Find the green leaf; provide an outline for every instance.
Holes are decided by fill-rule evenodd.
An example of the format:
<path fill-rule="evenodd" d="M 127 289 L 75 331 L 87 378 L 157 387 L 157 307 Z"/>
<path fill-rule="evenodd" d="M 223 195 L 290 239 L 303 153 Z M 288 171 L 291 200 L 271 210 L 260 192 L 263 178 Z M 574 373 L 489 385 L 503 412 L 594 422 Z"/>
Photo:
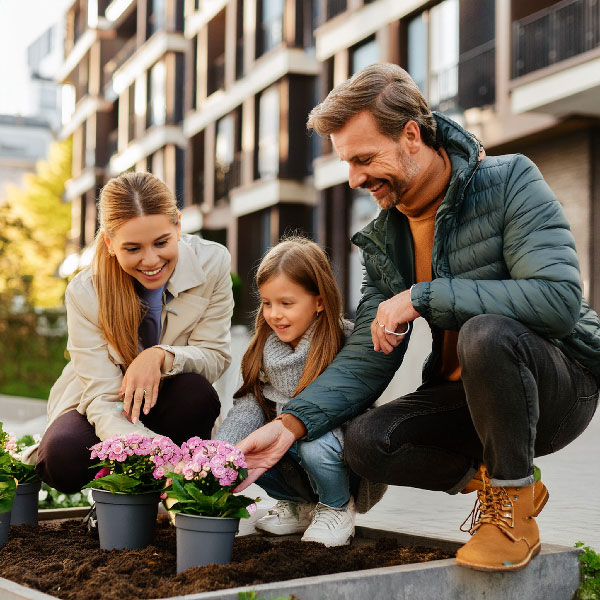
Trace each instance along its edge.
<path fill-rule="evenodd" d="M 106 476 L 94 480 L 82 487 L 85 488 L 93 488 L 105 490 L 115 493 L 116 492 L 122 492 L 133 493 L 140 492 L 139 488 L 140 482 L 134 478 L 121 474 L 112 473 Z"/>

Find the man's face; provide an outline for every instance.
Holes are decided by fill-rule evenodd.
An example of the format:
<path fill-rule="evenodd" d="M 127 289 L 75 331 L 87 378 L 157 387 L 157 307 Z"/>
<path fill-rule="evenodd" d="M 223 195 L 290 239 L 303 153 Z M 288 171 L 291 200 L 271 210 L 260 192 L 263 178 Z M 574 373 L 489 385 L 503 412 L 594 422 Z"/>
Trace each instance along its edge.
<path fill-rule="evenodd" d="M 397 206 L 406 192 L 413 184 L 419 171 L 419 165 L 408 151 L 404 131 L 397 141 L 380 133 L 377 128 L 374 118 L 368 110 L 363 110 L 352 118 L 338 131 L 330 135 L 333 145 L 341 160 L 349 164 L 349 184 L 351 188 L 367 188 L 381 209 L 387 209 Z"/>

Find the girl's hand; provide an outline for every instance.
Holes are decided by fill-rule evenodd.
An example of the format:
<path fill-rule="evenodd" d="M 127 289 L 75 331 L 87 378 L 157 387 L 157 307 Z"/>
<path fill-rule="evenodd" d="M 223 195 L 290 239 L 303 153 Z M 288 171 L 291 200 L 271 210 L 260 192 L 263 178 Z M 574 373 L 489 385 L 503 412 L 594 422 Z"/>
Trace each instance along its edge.
<path fill-rule="evenodd" d="M 282 421 L 274 420 L 255 431 L 236 445 L 244 453 L 248 471 L 248 477 L 233 490 L 236 493 L 242 491 L 255 481 L 265 472 L 277 463 L 293 444 L 296 439 L 295 435 L 283 425 Z"/>
<path fill-rule="evenodd" d="M 121 385 L 120 395 L 123 399 L 123 412 L 130 422 L 135 424 L 139 418 L 142 405 L 144 414 L 148 414 L 155 405 L 157 400 L 161 375 L 161 368 L 165 359 L 165 352 L 162 348 L 152 347 L 141 352 L 128 367 Z"/>

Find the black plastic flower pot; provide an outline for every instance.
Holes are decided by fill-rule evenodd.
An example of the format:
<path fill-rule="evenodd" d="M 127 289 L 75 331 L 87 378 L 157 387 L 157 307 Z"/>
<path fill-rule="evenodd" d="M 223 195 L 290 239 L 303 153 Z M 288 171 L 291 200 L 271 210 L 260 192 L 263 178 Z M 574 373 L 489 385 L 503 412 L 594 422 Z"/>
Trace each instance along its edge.
<path fill-rule="evenodd" d="M 239 527 L 239 518 L 231 518 L 211 517 L 199 515 L 189 515 L 177 513 L 175 519 L 177 555 L 177 574 L 194 566 L 200 566 L 213 563 L 220 564 L 228 564 L 231 560 L 234 539 Z"/>
<path fill-rule="evenodd" d="M 38 495 L 42 484 L 41 479 L 26 483 L 20 483 L 17 488 L 11 513 L 11 525 L 19 525 L 24 524 L 34 526 L 38 526 Z"/>
<path fill-rule="evenodd" d="M 8 538 L 9 530 L 11 522 L 11 511 L 9 511 L 4 513 L 0 513 L 0 547 L 5 543 Z"/>
<path fill-rule="evenodd" d="M 116 549 L 140 549 L 152 544 L 160 496 L 159 492 L 142 494 L 113 493 L 103 490 L 92 489 L 92 497 L 96 504 L 96 510 L 98 522 L 98 530 L 101 549 L 109 550 Z"/>

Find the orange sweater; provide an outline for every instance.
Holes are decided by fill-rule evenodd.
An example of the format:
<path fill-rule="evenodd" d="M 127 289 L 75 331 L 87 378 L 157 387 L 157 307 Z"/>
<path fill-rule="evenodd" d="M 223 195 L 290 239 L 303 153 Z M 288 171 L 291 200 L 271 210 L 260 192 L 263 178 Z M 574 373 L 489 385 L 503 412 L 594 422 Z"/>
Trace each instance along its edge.
<path fill-rule="evenodd" d="M 435 226 L 435 218 L 437 210 L 443 199 L 450 180 L 451 170 L 450 160 L 444 149 L 440 149 L 423 176 L 423 184 L 415 190 L 411 190 L 404 195 L 401 203 L 396 207 L 408 218 L 413 241 L 415 260 L 415 282 L 429 282 L 432 278 L 432 254 Z M 458 332 L 445 330 L 443 339 L 441 374 L 445 380 L 456 381 L 460 379 L 461 372 L 457 354 L 457 346 Z"/>

